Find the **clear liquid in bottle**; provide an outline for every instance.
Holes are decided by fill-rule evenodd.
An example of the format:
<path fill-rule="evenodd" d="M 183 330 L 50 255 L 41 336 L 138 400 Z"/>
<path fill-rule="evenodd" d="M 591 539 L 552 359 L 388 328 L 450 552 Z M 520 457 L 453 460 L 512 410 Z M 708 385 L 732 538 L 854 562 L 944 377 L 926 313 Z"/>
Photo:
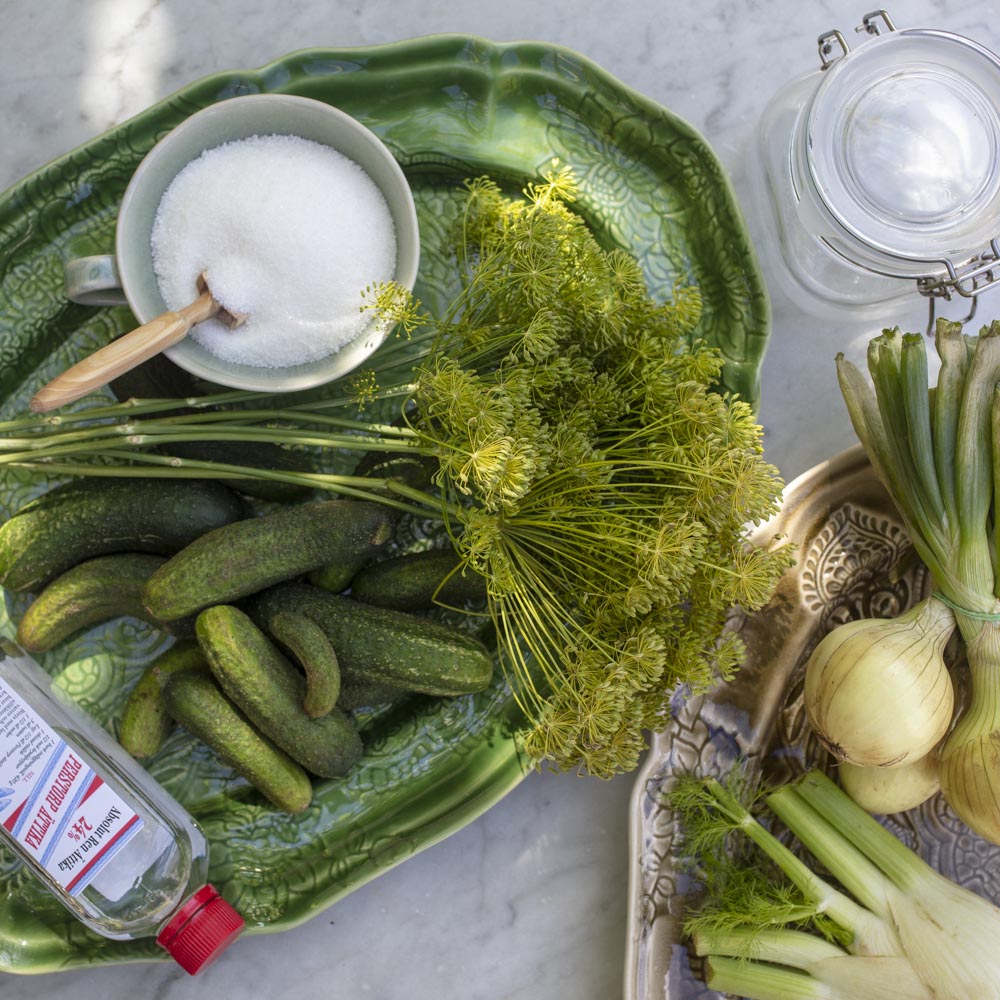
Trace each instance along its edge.
<path fill-rule="evenodd" d="M 0 650 L 0 837 L 78 920 L 105 937 L 121 940 L 152 936 L 191 974 L 201 970 L 238 936 L 244 921 L 207 882 L 208 844 L 193 818 L 92 720 L 60 694 L 42 669 L 13 644 L 3 641 Z"/>

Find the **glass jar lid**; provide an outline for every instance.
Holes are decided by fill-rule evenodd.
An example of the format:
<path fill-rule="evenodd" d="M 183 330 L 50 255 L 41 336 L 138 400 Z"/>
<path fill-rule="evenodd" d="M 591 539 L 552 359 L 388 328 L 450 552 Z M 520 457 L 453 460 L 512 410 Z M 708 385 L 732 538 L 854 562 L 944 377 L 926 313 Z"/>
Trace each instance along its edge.
<path fill-rule="evenodd" d="M 1000 60 L 987 49 L 961 36 L 931 29 L 906 29 L 882 34 L 830 62 L 813 97 L 806 121 L 806 161 L 814 193 L 840 246 L 858 247 L 860 259 L 884 273 L 903 277 L 929 275 L 980 256 L 1000 234 Z"/>

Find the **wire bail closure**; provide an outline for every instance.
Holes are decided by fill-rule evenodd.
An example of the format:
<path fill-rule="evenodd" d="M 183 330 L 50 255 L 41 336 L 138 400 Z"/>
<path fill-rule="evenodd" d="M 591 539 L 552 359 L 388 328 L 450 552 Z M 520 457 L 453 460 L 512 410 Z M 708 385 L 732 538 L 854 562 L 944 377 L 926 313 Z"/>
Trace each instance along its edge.
<path fill-rule="evenodd" d="M 950 257 L 932 259 L 927 263 L 940 265 L 940 270 L 915 279 L 918 292 L 928 299 L 929 315 L 927 330 L 929 335 L 933 333 L 936 311 L 936 300 L 949 301 L 955 296 L 971 300 L 969 313 L 962 322 L 967 322 L 975 316 L 978 296 L 1000 283 L 1000 236 L 995 236 L 983 251 L 957 263 Z M 826 71 L 850 54 L 851 48 L 841 30 L 833 29 L 818 35 L 817 42 L 821 70 Z M 856 33 L 877 36 L 897 31 L 896 26 L 886 9 L 876 9 L 864 15 L 861 24 L 854 29 Z"/>
<path fill-rule="evenodd" d="M 827 69 L 850 52 L 850 48 L 843 34 L 836 28 L 819 35 L 817 41 L 822 71 Z M 887 11 L 882 9 L 866 13 L 862 19 L 862 24 L 855 28 L 855 33 L 865 33 L 871 35 L 882 35 L 882 30 L 877 22 L 881 21 L 886 31 L 896 31 L 895 26 Z M 834 55 L 834 42 L 841 51 L 838 55 Z"/>

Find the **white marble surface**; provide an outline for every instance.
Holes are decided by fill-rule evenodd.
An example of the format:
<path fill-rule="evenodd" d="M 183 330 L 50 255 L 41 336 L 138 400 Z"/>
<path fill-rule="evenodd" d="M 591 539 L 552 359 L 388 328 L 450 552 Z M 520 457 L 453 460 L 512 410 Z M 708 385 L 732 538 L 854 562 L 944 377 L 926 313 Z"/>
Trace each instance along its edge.
<path fill-rule="evenodd" d="M 833 0 L 704 0 L 698 3 L 586 0 L 465 0 L 302 0 L 281 4 L 245 0 L 0 0 L 3 34 L 0 43 L 0 189 L 204 74 L 224 69 L 254 67 L 303 47 L 368 45 L 445 31 L 475 33 L 498 41 L 536 38 L 577 49 L 635 88 L 685 117 L 710 140 L 731 175 L 741 202 L 749 198 L 745 166 L 754 125 L 769 95 L 790 78 L 816 66 L 815 35 L 834 26 L 848 32 L 868 9 Z M 620 995 L 626 943 L 629 777 L 609 782 L 538 773 L 476 822 L 286 934 L 246 938 L 197 980 L 165 964 L 89 970 L 37 977 L 1 976 L 3 1000 L 216 997 L 363 1000 L 609 1000 Z M 788 479 L 854 441 L 835 386 L 833 356 L 839 349 L 857 357 L 879 323 L 830 323 L 802 314 L 775 291 L 773 335 L 764 369 L 762 418 L 769 455 Z M 962 33 L 1000 51 L 994 0 L 897 0 L 890 11 L 898 26 L 936 26 Z M 921 330 L 925 311 L 917 301 L 884 321 Z M 771 236 L 754 224 L 753 237 L 763 243 Z"/>

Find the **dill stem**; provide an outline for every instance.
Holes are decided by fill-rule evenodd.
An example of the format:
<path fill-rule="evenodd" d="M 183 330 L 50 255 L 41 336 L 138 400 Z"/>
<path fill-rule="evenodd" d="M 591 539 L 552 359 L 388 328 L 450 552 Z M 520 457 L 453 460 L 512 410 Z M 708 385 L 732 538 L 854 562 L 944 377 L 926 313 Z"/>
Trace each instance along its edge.
<path fill-rule="evenodd" d="M 395 451 L 405 450 L 417 454 L 432 454 L 431 448 L 377 436 L 363 437 L 357 435 L 292 432 L 280 428 L 231 426 L 195 427 L 165 427 L 151 424 L 138 427 L 117 424 L 103 432 L 73 432 L 59 435 L 54 443 L 15 438 L 8 446 L 22 449 L 6 453 L 0 452 L 0 464 L 16 463 L 26 457 L 39 459 L 77 453 L 100 455 L 102 448 L 109 444 L 115 447 L 157 447 L 177 442 L 222 441 L 260 442 L 307 447 Z"/>
<path fill-rule="evenodd" d="M 100 453 L 101 457 L 143 463 L 114 465 L 33 460 L 23 460 L 9 463 L 11 467 L 43 472 L 49 475 L 71 475 L 91 477 L 142 478 L 258 479 L 304 486 L 381 504 L 418 517 L 444 518 L 448 513 L 455 514 L 441 499 L 392 479 L 266 469 L 146 453 L 120 452 L 109 449 Z"/>

